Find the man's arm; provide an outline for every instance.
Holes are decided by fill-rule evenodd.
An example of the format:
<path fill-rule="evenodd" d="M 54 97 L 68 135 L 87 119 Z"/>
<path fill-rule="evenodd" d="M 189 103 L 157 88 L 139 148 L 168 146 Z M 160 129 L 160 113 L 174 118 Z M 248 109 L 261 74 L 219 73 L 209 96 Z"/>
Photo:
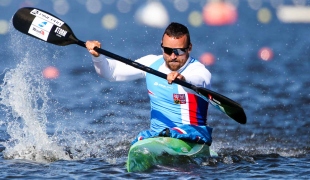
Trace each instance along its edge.
<path fill-rule="evenodd" d="M 110 81 L 129 81 L 138 79 L 145 78 L 146 74 L 146 72 L 131 66 L 119 61 L 113 59 L 109 59 L 102 55 L 98 57 L 92 57 L 94 64 L 95 69 L 98 75 Z M 146 66 L 149 66 L 158 59 L 159 59 L 160 56 L 152 55 L 148 55 L 136 60 L 135 61 Z"/>
<path fill-rule="evenodd" d="M 104 78 L 109 81 L 127 81 L 134 80 L 145 77 L 145 72 L 141 70 L 135 68 L 119 61 L 112 59 L 108 59 L 104 56 L 102 55 L 98 57 L 92 57 L 94 64 L 95 69 L 98 75 Z"/>
<path fill-rule="evenodd" d="M 145 78 L 146 73 L 145 72 L 141 70 L 128 65 L 122 62 L 113 59 L 109 59 L 95 51 L 94 48 L 96 47 L 101 48 L 101 43 L 98 41 L 87 41 L 85 45 L 89 52 L 92 56 L 92 61 L 93 59 L 95 69 L 98 75 L 110 81 L 126 81 L 135 80 L 141 78 Z M 152 55 L 148 55 L 141 58 L 137 60 L 136 61 L 143 65 L 148 66 L 159 58 L 159 56 Z"/>
<path fill-rule="evenodd" d="M 185 70 L 183 74 L 185 78 L 185 81 L 198 87 L 202 87 L 204 88 L 211 89 L 211 74 L 208 69 L 205 68 L 205 66 L 198 62 L 197 61 L 194 65 L 189 68 Z"/>

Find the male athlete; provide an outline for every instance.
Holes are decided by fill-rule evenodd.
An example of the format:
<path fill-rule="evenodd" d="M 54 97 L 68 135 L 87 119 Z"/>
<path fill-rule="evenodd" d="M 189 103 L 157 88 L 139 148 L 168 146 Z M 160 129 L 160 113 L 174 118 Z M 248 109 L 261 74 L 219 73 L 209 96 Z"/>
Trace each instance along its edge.
<path fill-rule="evenodd" d="M 206 69 L 204 65 L 194 58 L 190 57 L 192 46 L 188 29 L 184 25 L 173 22 L 166 29 L 162 37 L 161 47 L 163 52 L 163 55 L 147 55 L 135 61 L 139 63 L 166 74 L 168 79 L 164 79 L 127 65 L 119 61 L 107 58 L 94 50 L 95 47 L 101 47 L 101 43 L 97 41 L 87 41 L 86 46 L 92 57 L 96 72 L 102 77 L 110 81 L 124 81 L 135 80 L 141 78 L 145 78 L 151 105 L 150 121 L 150 130 L 142 131 L 133 142 L 147 138 L 159 136 L 168 136 L 198 143 L 204 143 L 211 145 L 212 140 L 211 135 L 213 129 L 207 126 L 207 118 L 208 102 L 203 99 L 194 91 L 172 82 L 177 78 L 187 82 L 196 86 L 210 89 L 211 73 Z"/>

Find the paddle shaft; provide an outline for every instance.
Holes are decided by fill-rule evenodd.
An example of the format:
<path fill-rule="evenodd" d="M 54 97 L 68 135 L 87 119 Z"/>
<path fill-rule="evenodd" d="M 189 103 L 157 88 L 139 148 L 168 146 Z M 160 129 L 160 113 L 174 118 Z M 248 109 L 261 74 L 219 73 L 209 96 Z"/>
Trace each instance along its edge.
<path fill-rule="evenodd" d="M 158 76 L 162 78 L 167 79 L 167 75 L 161 72 L 155 70 L 149 67 L 145 66 L 141 64 L 131 60 L 118 55 L 103 49 L 97 47 L 96 46 L 94 50 L 101 54 L 105 55 L 109 57 L 120 61 L 126 64 L 154 75 Z M 196 92 L 197 92 L 197 87 L 193 85 L 181 80 L 176 78 L 173 82 L 193 90 Z M 85 42 L 79 40 L 75 43 L 82 47 L 86 48 L 85 43 Z"/>
<path fill-rule="evenodd" d="M 193 90 L 197 93 L 208 99 L 209 102 L 230 117 L 238 122 L 242 124 L 246 124 L 246 117 L 242 108 L 239 104 L 228 98 L 222 95 L 205 88 L 197 87 L 196 86 L 186 82 L 179 79 L 175 79 L 173 82 L 180 85 L 188 88 Z M 128 65 L 132 66 L 136 68 L 152 74 L 160 77 L 166 79 L 167 75 L 163 73 L 141 64 L 113 53 L 110 52 L 106 50 L 96 47 L 95 48 L 94 50 L 99 53 L 120 61 Z M 86 43 L 76 38 L 75 43 L 85 48 L 86 48 L 85 44 Z"/>

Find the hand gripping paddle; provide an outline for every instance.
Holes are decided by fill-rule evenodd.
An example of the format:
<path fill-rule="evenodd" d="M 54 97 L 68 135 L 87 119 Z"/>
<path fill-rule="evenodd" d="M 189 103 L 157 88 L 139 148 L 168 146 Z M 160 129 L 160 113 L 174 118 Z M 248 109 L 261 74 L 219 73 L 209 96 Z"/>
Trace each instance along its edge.
<path fill-rule="evenodd" d="M 45 11 L 35 8 L 25 7 L 20 9 L 14 14 L 13 19 L 13 26 L 19 31 L 23 33 L 44 41 L 50 43 L 61 46 L 64 46 L 72 44 L 76 44 L 81 46 L 85 48 L 85 43 L 77 38 L 76 37 L 71 29 L 65 22 L 51 14 Z M 176 78 L 173 82 L 193 90 L 197 93 L 203 98 L 208 101 L 214 106 L 221 111 L 236 121 L 244 125 L 247 121 L 245 113 L 241 105 L 226 97 L 222 95 L 205 88 L 197 87 L 184 81 L 177 79 Z M 166 79 L 167 75 L 148 67 L 131 60 L 112 53 L 103 49 L 99 48 L 94 48 L 98 53 L 102 54 L 119 61 L 144 71 L 160 77 Z"/>

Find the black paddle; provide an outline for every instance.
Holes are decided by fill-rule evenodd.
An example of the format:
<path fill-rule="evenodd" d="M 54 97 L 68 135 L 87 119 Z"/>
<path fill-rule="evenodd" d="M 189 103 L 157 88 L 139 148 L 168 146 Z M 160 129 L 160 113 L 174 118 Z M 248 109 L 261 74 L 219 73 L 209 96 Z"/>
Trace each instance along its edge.
<path fill-rule="evenodd" d="M 47 12 L 36 8 L 26 7 L 20 9 L 14 14 L 13 19 L 13 24 L 15 28 L 21 32 L 52 44 L 63 46 L 75 44 L 85 47 L 85 42 L 77 39 L 70 27 L 66 23 Z M 177 79 L 173 81 L 173 82 L 193 90 L 199 94 L 205 99 L 207 100 L 214 106 L 223 112 L 236 121 L 242 124 L 246 124 L 246 117 L 245 113 L 243 109 L 239 104 L 228 98 L 222 95 L 205 88 L 198 87 L 181 80 Z M 105 50 L 100 48 L 94 49 L 99 53 L 107 56 L 144 71 L 160 77 L 166 79 L 167 75 L 148 67 Z"/>

